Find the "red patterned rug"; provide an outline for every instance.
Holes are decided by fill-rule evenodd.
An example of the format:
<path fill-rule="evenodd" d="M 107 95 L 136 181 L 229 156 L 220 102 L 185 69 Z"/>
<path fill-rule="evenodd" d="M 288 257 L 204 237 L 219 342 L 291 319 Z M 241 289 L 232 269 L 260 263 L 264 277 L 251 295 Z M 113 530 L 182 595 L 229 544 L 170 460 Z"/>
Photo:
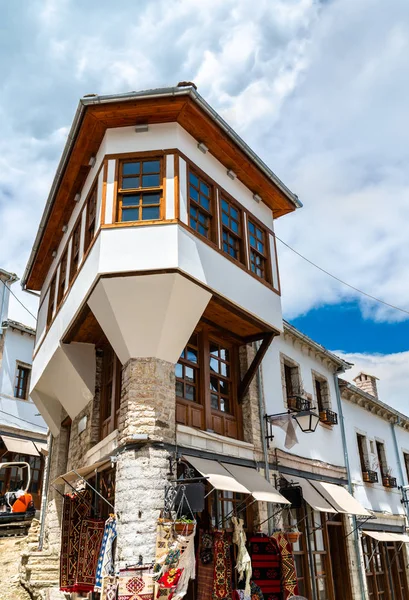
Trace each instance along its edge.
<path fill-rule="evenodd" d="M 272 537 L 276 540 L 281 554 L 281 570 L 283 593 L 284 600 L 286 600 L 291 597 L 298 594 L 298 586 L 293 554 L 291 545 L 286 538 L 281 532 L 275 532 Z"/>
<path fill-rule="evenodd" d="M 105 526 L 105 520 L 95 519 L 83 519 L 81 527 L 76 582 L 74 588 L 74 592 L 88 592 L 93 591 L 96 580 L 97 565 L 101 547 Z"/>
<path fill-rule="evenodd" d="M 265 536 L 254 536 L 249 539 L 253 573 L 252 579 L 260 588 L 263 593 L 264 600 L 282 600 L 281 569 L 281 557 L 279 548 L 276 540 Z"/>
<path fill-rule="evenodd" d="M 86 490 L 76 494 L 68 494 L 64 496 L 62 520 L 62 532 L 60 562 L 60 590 L 66 592 L 73 592 L 76 581 L 81 527 L 82 521 L 90 514 L 91 498 L 90 491 Z"/>
<path fill-rule="evenodd" d="M 214 532 L 214 543 L 213 547 L 214 559 L 213 592 L 212 599 L 215 600 L 232 600 L 232 569 L 230 553 L 230 547 L 231 545 L 224 532 Z"/>
<path fill-rule="evenodd" d="M 199 547 L 197 555 L 197 596 L 196 600 L 208 600 L 212 598 L 214 575 L 214 567 L 213 558 L 204 564 L 201 559 L 201 555 L 203 551 L 203 533 L 201 530 L 200 537 Z"/>

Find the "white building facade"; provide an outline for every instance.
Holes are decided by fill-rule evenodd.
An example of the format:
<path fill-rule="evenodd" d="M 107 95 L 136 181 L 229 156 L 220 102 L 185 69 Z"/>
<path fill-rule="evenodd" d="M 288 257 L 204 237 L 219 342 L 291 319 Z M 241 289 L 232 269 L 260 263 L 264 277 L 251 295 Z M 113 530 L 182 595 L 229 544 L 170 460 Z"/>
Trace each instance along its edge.
<path fill-rule="evenodd" d="M 18 280 L 15 275 L 0 269 L 0 302 L 2 319 L 0 323 L 0 458 L 1 462 L 19 461 L 23 460 L 30 464 L 32 473 L 32 483 L 30 488 L 37 510 L 41 506 L 41 490 L 45 459 L 41 450 L 45 448 L 47 440 L 47 426 L 36 407 L 29 397 L 29 390 L 35 334 L 35 330 L 28 326 L 8 318 L 9 298 L 10 294 L 9 287 Z M 13 488 L 13 484 L 17 479 L 17 472 L 1 469 L 0 474 L 1 494 L 8 490 Z"/>

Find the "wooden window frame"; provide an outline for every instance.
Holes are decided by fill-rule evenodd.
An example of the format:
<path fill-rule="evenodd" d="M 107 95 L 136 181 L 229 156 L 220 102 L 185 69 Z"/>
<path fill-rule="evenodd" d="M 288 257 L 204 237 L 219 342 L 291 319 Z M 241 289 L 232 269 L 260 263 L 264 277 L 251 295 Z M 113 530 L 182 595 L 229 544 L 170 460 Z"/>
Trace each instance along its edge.
<path fill-rule="evenodd" d="M 257 278 L 265 281 L 271 285 L 272 281 L 271 256 L 271 250 L 269 240 L 269 234 L 266 228 L 252 215 L 248 215 L 247 220 L 247 233 L 248 245 L 249 269 Z M 259 239 L 256 232 L 253 236 L 250 230 L 250 226 L 254 227 L 262 233 L 263 238 L 264 252 L 261 252 L 259 249 L 252 246 L 250 239 L 251 236 Z M 256 271 L 253 271 L 252 266 L 254 264 L 256 269 L 258 268 L 255 262 L 252 261 L 252 252 L 257 257 L 263 261 L 263 275 L 258 274 Z"/>
<path fill-rule="evenodd" d="M 165 162 L 163 154 L 153 155 L 140 155 L 121 157 L 117 162 L 117 184 L 114 223 L 124 225 L 131 223 L 142 223 L 146 224 L 152 222 L 156 223 L 165 219 L 165 187 L 164 183 L 165 175 Z M 139 176 L 142 180 L 142 164 L 145 162 L 152 162 L 159 161 L 159 186 L 132 188 L 123 188 L 122 185 L 123 178 L 127 179 L 131 177 L 130 175 L 123 175 L 122 171 L 124 163 L 140 163 L 141 167 Z M 138 210 L 139 218 L 136 220 L 122 221 L 122 198 L 127 195 L 139 195 L 139 204 L 127 206 L 127 209 L 133 208 Z M 143 219 L 143 208 L 153 207 L 151 206 L 159 206 L 159 219 Z M 159 193 L 159 203 L 143 205 L 142 195 L 152 193 Z"/>
<path fill-rule="evenodd" d="M 116 429 L 118 424 L 120 406 L 122 375 L 122 366 L 115 352 L 111 346 L 107 345 L 103 347 L 102 372 L 102 378 L 100 392 L 100 421 L 99 440 L 102 440 Z"/>
<path fill-rule="evenodd" d="M 235 439 L 242 439 L 243 434 L 242 415 L 242 410 L 238 400 L 239 356 L 237 343 L 233 340 L 229 339 L 217 328 L 200 322 L 194 333 L 198 340 L 198 368 L 197 375 L 199 383 L 198 403 L 176 395 L 176 421 L 181 424 L 193 427 Z M 229 386 L 229 411 L 224 411 L 212 407 L 211 398 L 210 378 L 216 376 L 211 374 L 210 366 L 211 362 L 210 344 L 218 344 L 229 349 L 230 355 L 229 365 L 230 373 L 228 380 Z M 185 361 L 183 357 L 178 363 L 183 365 Z M 183 382 L 179 376 L 176 381 Z"/>
<path fill-rule="evenodd" d="M 244 212 L 237 202 L 221 189 L 219 189 L 219 212 L 218 216 L 220 225 L 221 238 L 220 243 L 220 248 L 225 255 L 241 264 L 246 264 L 246 258 L 244 232 Z M 224 234 L 233 238 L 237 245 L 238 257 L 233 256 L 232 254 L 224 249 L 225 242 L 224 237 Z M 232 208 L 238 212 L 238 232 L 236 232 L 231 228 L 230 223 L 232 221 L 237 221 L 231 215 L 231 210 Z M 223 214 L 226 214 L 228 218 L 229 224 L 225 224 L 223 221 Z M 228 212 L 227 214 L 223 207 L 223 202 L 226 202 L 228 206 Z"/>
<path fill-rule="evenodd" d="M 376 455 L 378 460 L 378 464 L 379 470 L 381 474 L 381 479 L 387 475 L 387 468 L 388 470 L 386 455 L 385 444 L 383 441 L 375 439 Z"/>
<path fill-rule="evenodd" d="M 79 267 L 80 261 L 81 238 L 82 228 L 82 213 L 81 213 L 73 229 L 70 240 L 71 240 L 71 254 L 70 258 L 69 279 L 69 285 L 71 285 L 74 279 Z M 78 247 L 76 251 L 75 249 L 76 235 L 78 238 Z"/>
<path fill-rule="evenodd" d="M 30 381 L 32 367 L 28 365 L 17 362 L 16 367 L 15 379 L 14 390 L 14 397 L 23 400 L 27 400 L 28 398 L 29 383 Z M 26 375 L 25 379 L 23 379 L 23 388 L 20 387 L 21 377 L 19 372 L 24 372 Z M 23 390 L 24 394 L 23 396 L 15 394 L 19 388 Z"/>
<path fill-rule="evenodd" d="M 218 216 L 216 194 L 217 187 L 211 179 L 202 171 L 196 166 L 188 162 L 187 165 L 187 211 L 188 227 L 201 239 L 211 243 L 217 246 L 219 245 L 218 235 L 219 221 Z M 198 190 L 200 195 L 200 180 L 209 187 L 210 192 L 209 201 L 210 210 L 205 209 L 201 204 L 194 199 L 191 198 L 190 189 L 191 182 L 190 178 L 191 174 L 199 179 L 199 185 Z M 206 215 L 209 219 L 208 236 L 203 235 L 191 225 L 191 211 L 192 203 L 198 212 Z"/>
<path fill-rule="evenodd" d="M 60 266 L 59 273 L 59 278 L 57 294 L 57 309 L 61 304 L 65 295 L 66 290 L 68 265 L 68 244 L 67 244 L 62 255 L 59 265 Z"/>
<path fill-rule="evenodd" d="M 369 600 L 391 600 L 392 597 L 396 600 L 403 600 L 407 598 L 409 592 L 407 578 L 404 566 L 405 563 L 402 551 L 402 546 L 396 543 L 384 542 L 379 542 L 369 536 L 363 536 L 361 541 L 364 560 L 365 573 L 367 581 L 368 593 Z M 389 557 L 389 551 L 397 553 L 398 564 L 396 559 L 392 565 Z M 396 584 L 401 588 L 396 590 Z"/>
<path fill-rule="evenodd" d="M 95 236 L 97 228 L 96 218 L 97 218 L 98 190 L 98 181 L 96 180 L 90 190 L 83 208 L 86 212 L 85 223 L 84 248 L 84 257 L 89 249 Z"/>
<path fill-rule="evenodd" d="M 54 310 L 56 305 L 56 272 L 55 272 L 51 280 L 49 290 L 49 295 L 47 313 L 47 326 L 50 326 L 51 322 L 52 322 Z"/>
<path fill-rule="evenodd" d="M 366 472 L 369 468 L 368 459 L 367 437 L 363 434 L 357 432 L 357 438 L 358 454 L 360 459 L 361 471 L 362 473 Z"/>

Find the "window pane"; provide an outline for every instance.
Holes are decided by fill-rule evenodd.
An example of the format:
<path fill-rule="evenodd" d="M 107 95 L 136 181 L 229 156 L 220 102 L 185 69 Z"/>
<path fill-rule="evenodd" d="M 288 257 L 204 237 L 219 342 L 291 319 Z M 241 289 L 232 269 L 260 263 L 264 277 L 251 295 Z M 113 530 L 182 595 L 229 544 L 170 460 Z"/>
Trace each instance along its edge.
<path fill-rule="evenodd" d="M 135 221 L 139 220 L 139 209 L 137 208 L 123 208 L 122 213 L 122 221 L 126 222 Z"/>
<path fill-rule="evenodd" d="M 199 182 L 198 178 L 195 174 L 191 172 L 190 175 L 190 182 L 197 187 L 199 186 Z"/>
<path fill-rule="evenodd" d="M 238 221 L 238 212 L 235 208 L 231 207 L 230 209 L 230 213 L 231 217 L 237 221 Z"/>
<path fill-rule="evenodd" d="M 139 188 L 139 184 L 140 178 L 138 177 L 126 177 L 128 178 L 123 178 L 122 185 L 123 189 L 130 189 Z"/>
<path fill-rule="evenodd" d="M 215 344 L 211 343 L 210 344 L 210 354 L 212 354 L 214 356 L 218 356 L 219 352 L 219 346 Z"/>
<path fill-rule="evenodd" d="M 176 395 L 183 398 L 183 383 L 176 381 Z"/>
<path fill-rule="evenodd" d="M 156 193 L 148 193 L 150 194 L 145 193 L 142 197 L 142 205 L 160 204 L 160 194 Z"/>
<path fill-rule="evenodd" d="M 160 218 L 160 212 L 159 207 L 153 206 L 155 207 L 147 207 L 142 209 L 142 220 L 155 220 Z"/>
<path fill-rule="evenodd" d="M 122 196 L 122 206 L 137 206 L 139 205 L 140 197 L 139 195 L 135 195 L 129 194 L 131 195 L 126 195 Z"/>
<path fill-rule="evenodd" d="M 220 410 L 224 412 L 230 412 L 229 407 L 229 402 L 228 398 L 221 397 L 220 400 Z"/>
<path fill-rule="evenodd" d="M 190 196 L 194 201 L 198 202 L 199 194 L 197 190 L 191 186 L 190 189 Z"/>
<path fill-rule="evenodd" d="M 210 389 L 213 391 L 218 391 L 218 385 L 219 381 L 217 377 L 211 376 L 210 379 Z"/>
<path fill-rule="evenodd" d="M 208 196 L 210 195 L 210 190 L 208 185 L 201 181 L 200 184 L 200 192 L 205 195 Z"/>
<path fill-rule="evenodd" d="M 197 363 L 198 359 L 197 351 L 191 348 L 188 348 L 187 353 L 187 360 L 189 360 L 191 362 Z"/>
<path fill-rule="evenodd" d="M 147 161 L 143 162 L 143 172 L 144 174 L 149 173 L 159 173 L 160 169 L 160 161 L 156 160 L 152 161 Z"/>
<path fill-rule="evenodd" d="M 220 393 L 227 395 L 229 394 L 229 385 L 227 381 L 221 380 L 219 382 L 220 389 Z"/>
<path fill-rule="evenodd" d="M 186 366 L 185 369 L 185 379 L 189 380 L 193 382 L 195 381 L 195 372 L 193 368 Z"/>
<path fill-rule="evenodd" d="M 216 359 L 211 357 L 210 360 L 210 368 L 212 372 L 218 373 L 219 371 L 219 361 Z"/>
<path fill-rule="evenodd" d="M 158 187 L 160 184 L 160 178 L 159 174 L 154 174 L 150 175 L 143 175 L 142 178 L 142 187 Z"/>
<path fill-rule="evenodd" d="M 183 368 L 181 364 L 177 363 L 175 366 L 175 376 L 179 378 L 182 378 L 183 376 Z"/>
<path fill-rule="evenodd" d="M 187 400 L 194 401 L 196 400 L 196 392 L 195 387 L 188 384 L 187 384 L 185 388 L 185 397 Z"/>
<path fill-rule="evenodd" d="M 240 232 L 239 231 L 238 222 L 234 221 L 231 221 L 230 226 L 231 229 L 236 233 Z"/>
<path fill-rule="evenodd" d="M 140 163 L 138 162 L 136 163 L 124 163 L 123 166 L 123 174 L 126 175 L 139 174 L 140 172 Z"/>
<path fill-rule="evenodd" d="M 204 208 L 209 211 L 209 209 L 210 203 L 208 198 L 202 195 L 200 195 L 200 203 L 203 207 Z"/>
<path fill-rule="evenodd" d="M 214 394 L 211 394 L 211 405 L 213 409 L 217 409 L 219 408 L 218 401 L 218 396 Z"/>

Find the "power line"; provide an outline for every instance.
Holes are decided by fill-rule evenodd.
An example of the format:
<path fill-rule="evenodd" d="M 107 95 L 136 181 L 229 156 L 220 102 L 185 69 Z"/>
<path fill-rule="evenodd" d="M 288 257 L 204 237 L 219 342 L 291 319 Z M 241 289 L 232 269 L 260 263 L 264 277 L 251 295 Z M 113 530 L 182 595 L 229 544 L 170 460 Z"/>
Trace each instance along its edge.
<path fill-rule="evenodd" d="M 0 410 L 0 413 L 2 413 L 13 419 L 16 419 L 40 428 L 45 429 L 47 430 L 48 428 L 42 425 L 34 423 L 30 421 L 26 420 L 22 418 L 11 414 L 4 411 Z"/>
<path fill-rule="evenodd" d="M 304 256 L 285 242 L 276 235 L 276 239 L 280 241 L 281 243 L 292 251 L 307 262 L 319 270 L 342 284 L 367 297 L 392 309 L 397 310 L 408 315 L 409 315 L 409 311 L 391 304 L 376 297 L 375 297 L 368 293 L 346 282 L 322 268 L 309 259 Z"/>
<path fill-rule="evenodd" d="M 5 282 L 2 280 L 0 280 L 3 284 L 15 298 L 20 304 L 34 319 L 37 323 L 37 319 L 31 312 L 21 301 L 14 293 L 9 286 L 7 286 Z"/>

